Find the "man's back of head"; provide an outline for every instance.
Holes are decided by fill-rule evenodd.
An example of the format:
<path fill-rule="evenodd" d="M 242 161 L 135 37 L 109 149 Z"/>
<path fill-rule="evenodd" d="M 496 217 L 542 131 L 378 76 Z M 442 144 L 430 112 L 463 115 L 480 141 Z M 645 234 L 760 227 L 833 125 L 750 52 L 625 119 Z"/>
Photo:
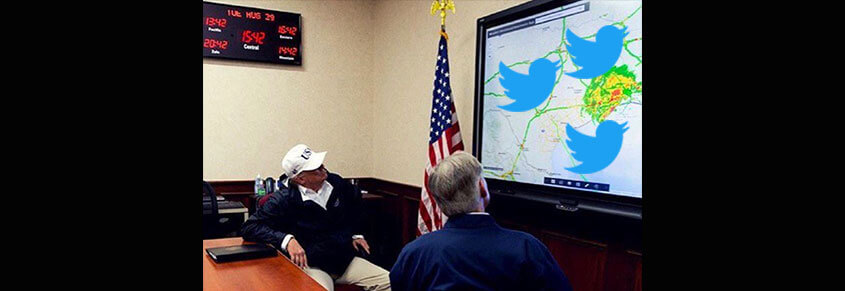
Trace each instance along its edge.
<path fill-rule="evenodd" d="M 481 165 L 475 157 L 468 153 L 459 151 L 454 154 L 441 160 L 432 171 L 429 177 L 429 182 L 428 186 L 435 200 L 442 211 L 446 216 L 453 216 L 458 214 L 467 213 L 475 211 L 482 211 L 483 207 L 480 195 L 480 183 L 483 179 L 481 175 L 482 171 Z"/>

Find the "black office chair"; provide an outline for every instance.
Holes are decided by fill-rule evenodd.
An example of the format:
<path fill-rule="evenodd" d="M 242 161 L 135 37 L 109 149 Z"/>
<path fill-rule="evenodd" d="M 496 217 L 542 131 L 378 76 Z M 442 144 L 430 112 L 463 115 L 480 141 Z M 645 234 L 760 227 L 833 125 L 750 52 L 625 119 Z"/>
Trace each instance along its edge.
<path fill-rule="evenodd" d="M 213 188 L 210 184 L 203 180 L 203 239 L 209 239 L 240 236 L 239 232 L 242 222 L 230 217 L 220 215 L 219 210 L 219 206 L 217 200 L 217 195 Z M 205 199 L 207 195 L 209 198 Z"/>

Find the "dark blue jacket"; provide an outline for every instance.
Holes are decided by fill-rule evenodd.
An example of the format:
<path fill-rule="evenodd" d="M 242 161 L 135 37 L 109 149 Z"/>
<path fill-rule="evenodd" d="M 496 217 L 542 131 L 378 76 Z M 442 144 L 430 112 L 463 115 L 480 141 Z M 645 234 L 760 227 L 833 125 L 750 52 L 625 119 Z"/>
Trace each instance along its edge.
<path fill-rule="evenodd" d="M 328 173 L 327 181 L 334 187 L 327 202 L 325 210 L 312 200 L 303 201 L 298 187 L 284 188 L 272 193 L 270 198 L 242 225 L 242 235 L 244 240 L 271 244 L 278 249 L 287 234 L 292 234 L 305 251 L 309 266 L 319 268 L 331 274 L 342 275 L 355 254 L 352 242 L 352 234 L 362 234 L 359 229 L 362 212 L 362 192 L 336 174 Z"/>
<path fill-rule="evenodd" d="M 546 247 L 538 240 L 527 233 L 505 229 L 497 225 L 492 217 L 488 215 L 463 214 L 450 217 L 443 229 L 421 236 L 404 247 L 390 273 L 391 289 L 396 290 L 572 290 L 569 282 Z"/>

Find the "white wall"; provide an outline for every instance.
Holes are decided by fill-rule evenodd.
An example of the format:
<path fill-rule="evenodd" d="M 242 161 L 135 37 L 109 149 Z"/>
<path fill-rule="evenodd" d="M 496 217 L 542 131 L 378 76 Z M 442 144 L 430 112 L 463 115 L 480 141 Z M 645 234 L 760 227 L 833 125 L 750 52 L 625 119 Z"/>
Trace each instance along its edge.
<path fill-rule="evenodd" d="M 383 0 L 379 1 L 220 1 L 229 4 L 301 13 L 303 38 L 303 67 L 298 67 L 203 59 L 203 178 L 207 180 L 233 180 L 252 179 L 257 174 L 279 176 L 281 156 L 298 141 L 308 144 L 316 151 L 329 150 L 326 166 L 346 177 L 373 177 L 421 187 L 426 159 L 433 83 L 440 24 L 439 16 L 429 15 L 431 0 L 402 1 Z M 471 151 L 473 109 L 476 19 L 527 1 L 468 1 L 456 0 L 456 15 L 448 11 L 447 21 L 452 89 L 466 150 Z"/>
<path fill-rule="evenodd" d="M 303 63 L 302 67 L 223 60 L 203 59 L 203 179 L 208 180 L 231 180 L 254 179 L 256 174 L 279 176 L 281 172 L 280 161 L 285 152 L 297 143 L 306 143 L 317 151 L 329 151 L 326 163 L 327 168 L 348 176 L 372 176 L 372 101 L 373 74 L 369 71 L 374 60 L 372 49 L 372 19 L 365 1 L 218 1 L 222 3 L 289 12 L 301 13 Z"/>

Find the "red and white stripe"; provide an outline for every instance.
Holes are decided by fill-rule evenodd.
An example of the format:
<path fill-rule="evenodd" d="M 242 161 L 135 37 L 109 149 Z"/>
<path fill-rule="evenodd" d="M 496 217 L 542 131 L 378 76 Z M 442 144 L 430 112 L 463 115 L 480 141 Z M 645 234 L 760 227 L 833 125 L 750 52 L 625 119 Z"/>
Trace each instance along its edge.
<path fill-rule="evenodd" d="M 430 191 L 428 188 L 429 174 L 438 163 L 446 157 L 459 150 L 464 150 L 458 122 L 454 104 L 451 104 L 452 126 L 443 131 L 443 132 L 436 142 L 430 144 L 428 151 L 428 161 L 426 165 L 424 183 L 421 193 L 421 202 L 419 208 L 417 236 L 441 229 L 449 217 L 442 214 L 435 201 L 430 195 Z"/>

